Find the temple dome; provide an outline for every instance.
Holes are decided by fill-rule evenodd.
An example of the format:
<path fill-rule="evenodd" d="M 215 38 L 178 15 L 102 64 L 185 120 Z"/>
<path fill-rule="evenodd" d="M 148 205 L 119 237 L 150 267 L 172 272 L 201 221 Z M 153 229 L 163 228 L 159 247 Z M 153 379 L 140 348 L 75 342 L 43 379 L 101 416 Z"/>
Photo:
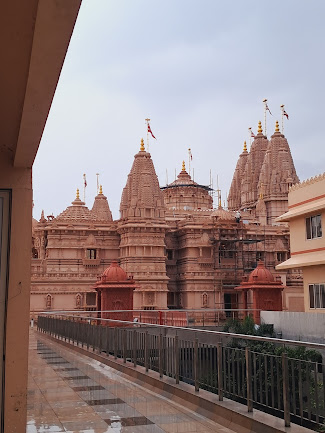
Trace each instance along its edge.
<path fill-rule="evenodd" d="M 248 283 L 268 284 L 274 282 L 274 278 L 271 272 L 266 268 L 265 267 L 264 262 L 260 260 L 258 263 L 257 267 L 251 272 L 248 279 Z"/>
<path fill-rule="evenodd" d="M 84 202 L 80 200 L 79 195 L 79 191 L 77 188 L 77 192 L 76 199 L 72 202 L 72 206 L 70 206 L 57 216 L 56 219 L 58 221 L 88 221 L 93 219 L 92 216 L 91 211 L 86 207 Z"/>
<path fill-rule="evenodd" d="M 185 162 L 183 161 L 181 172 L 173 182 L 161 188 L 164 198 L 165 206 L 170 209 L 187 210 L 208 209 L 212 209 L 213 205 L 213 200 L 209 193 L 211 190 L 210 186 L 201 185 L 195 182 L 187 172 L 185 168 Z"/>
<path fill-rule="evenodd" d="M 117 281 L 124 281 L 128 280 L 126 272 L 118 265 L 117 261 L 113 261 L 109 267 L 103 272 L 102 277 L 104 277 L 105 281 L 107 282 L 112 281 L 116 282 Z"/>

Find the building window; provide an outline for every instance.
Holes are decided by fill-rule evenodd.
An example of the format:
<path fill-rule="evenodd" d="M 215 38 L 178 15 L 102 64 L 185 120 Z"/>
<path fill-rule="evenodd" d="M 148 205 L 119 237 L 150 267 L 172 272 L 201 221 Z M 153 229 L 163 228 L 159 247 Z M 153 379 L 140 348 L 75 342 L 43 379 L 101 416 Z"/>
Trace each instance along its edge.
<path fill-rule="evenodd" d="M 264 256 L 263 252 L 256 252 L 256 259 L 257 261 L 262 260 L 264 260 Z"/>
<path fill-rule="evenodd" d="M 96 259 L 96 249 L 87 249 L 86 253 L 87 255 L 87 259 Z"/>
<path fill-rule="evenodd" d="M 277 262 L 283 262 L 285 259 L 285 253 L 283 252 L 277 252 Z"/>
<path fill-rule="evenodd" d="M 96 293 L 94 292 L 90 292 L 86 293 L 86 306 L 96 306 Z"/>
<path fill-rule="evenodd" d="M 173 260 L 173 250 L 171 250 L 167 249 L 167 260 Z"/>
<path fill-rule="evenodd" d="M 306 231 L 307 239 L 313 239 L 322 237 L 322 236 L 321 215 L 315 215 L 317 216 L 313 216 L 306 218 Z"/>
<path fill-rule="evenodd" d="M 325 284 L 321 283 L 322 284 L 310 284 L 309 287 L 310 307 L 311 309 L 325 308 Z"/>

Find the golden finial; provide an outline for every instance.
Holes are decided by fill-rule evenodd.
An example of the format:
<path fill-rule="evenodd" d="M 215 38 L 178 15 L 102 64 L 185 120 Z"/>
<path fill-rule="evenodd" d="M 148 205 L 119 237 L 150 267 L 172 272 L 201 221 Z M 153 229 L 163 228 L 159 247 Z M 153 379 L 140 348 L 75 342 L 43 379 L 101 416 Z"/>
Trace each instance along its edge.
<path fill-rule="evenodd" d="M 243 152 L 247 152 L 247 148 L 246 141 L 244 141 Z"/>
<path fill-rule="evenodd" d="M 77 189 L 76 194 L 76 199 L 80 200 L 78 199 L 80 199 L 79 193 L 79 189 Z"/>
<path fill-rule="evenodd" d="M 103 194 L 102 185 L 100 185 L 99 190 L 99 194 L 102 195 Z"/>
<path fill-rule="evenodd" d="M 141 138 L 140 151 L 145 151 L 144 141 L 143 138 Z"/>
<path fill-rule="evenodd" d="M 262 127 L 261 121 L 259 121 L 258 124 L 258 133 L 262 133 L 263 132 Z"/>
<path fill-rule="evenodd" d="M 186 171 L 185 165 L 185 161 L 183 161 L 182 164 L 182 170 L 183 172 Z"/>
<path fill-rule="evenodd" d="M 279 125 L 278 121 L 276 121 L 275 128 L 275 132 L 280 132 L 279 129 Z"/>

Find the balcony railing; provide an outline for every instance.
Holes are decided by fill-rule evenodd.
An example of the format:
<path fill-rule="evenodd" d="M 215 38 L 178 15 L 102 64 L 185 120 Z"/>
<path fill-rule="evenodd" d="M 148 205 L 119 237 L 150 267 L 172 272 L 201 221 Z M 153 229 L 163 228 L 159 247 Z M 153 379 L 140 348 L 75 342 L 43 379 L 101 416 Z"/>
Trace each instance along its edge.
<path fill-rule="evenodd" d="M 174 379 L 176 384 L 182 381 L 193 385 L 197 393 L 200 388 L 218 394 L 220 401 L 225 397 L 246 405 L 249 412 L 255 408 L 284 419 L 285 426 L 290 426 L 290 421 L 315 429 L 317 425 L 324 425 L 325 412 L 324 408 L 325 396 L 325 368 L 319 350 L 324 353 L 325 345 L 305 342 L 253 336 L 189 328 L 110 319 L 97 319 L 89 315 L 58 315 L 41 314 L 38 319 L 38 330 L 55 338 L 98 352 L 107 357 L 112 356 L 134 366 L 141 365 L 147 371 L 152 370 L 158 372 L 161 378 L 165 375 Z"/>

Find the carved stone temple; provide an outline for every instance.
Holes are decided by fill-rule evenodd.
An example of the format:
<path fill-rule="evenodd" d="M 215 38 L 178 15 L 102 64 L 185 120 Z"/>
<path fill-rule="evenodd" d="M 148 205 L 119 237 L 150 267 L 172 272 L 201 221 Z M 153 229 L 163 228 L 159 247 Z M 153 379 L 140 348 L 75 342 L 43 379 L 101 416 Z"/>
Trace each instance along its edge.
<path fill-rule="evenodd" d="M 299 181 L 296 172 L 287 140 L 276 123 L 275 131 L 269 139 L 264 136 L 260 122 L 258 132 L 248 151 L 245 144 L 236 166 L 228 198 L 228 209 L 222 209 L 220 200 L 217 208 L 213 208 L 213 201 L 210 187 L 193 181 L 184 164 L 176 180 L 164 187 L 160 187 L 150 153 L 146 151 L 142 140 L 122 193 L 119 220 L 113 220 L 108 201 L 101 188 L 90 209 L 79 199 L 79 191 L 71 205 L 56 217 L 45 218 L 43 212 L 39 221 L 34 220 L 32 256 L 31 314 L 46 310 L 72 310 L 96 308 L 96 291 L 94 287 L 98 277 L 115 261 L 137 283 L 133 295 L 133 309 L 168 309 L 243 308 L 243 299 L 235 288 L 255 269 L 259 260 L 263 260 L 266 268 L 283 282 L 282 305 L 284 310 L 303 311 L 303 290 L 301 272 L 297 269 L 275 272 L 275 266 L 290 257 L 289 233 L 287 225 L 276 223 L 274 219 L 288 210 L 288 188 Z"/>

